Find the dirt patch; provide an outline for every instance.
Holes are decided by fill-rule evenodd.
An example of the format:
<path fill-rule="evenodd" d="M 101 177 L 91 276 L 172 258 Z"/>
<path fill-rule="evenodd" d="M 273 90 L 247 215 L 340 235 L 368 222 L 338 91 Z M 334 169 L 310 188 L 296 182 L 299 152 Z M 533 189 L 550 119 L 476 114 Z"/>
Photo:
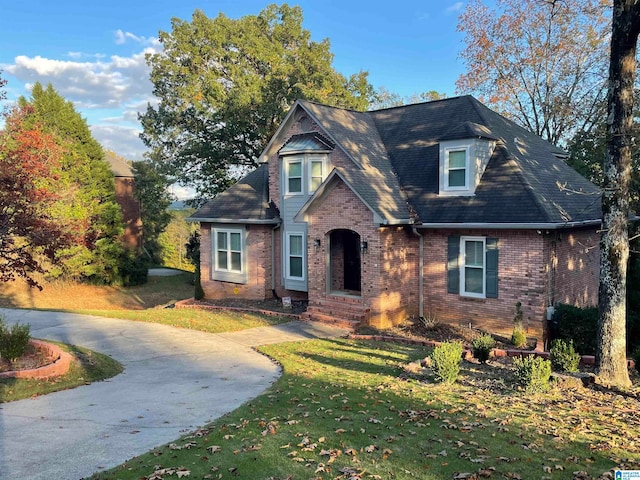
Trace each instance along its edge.
<path fill-rule="evenodd" d="M 282 299 L 252 300 L 248 300 L 237 298 L 228 298 L 226 299 L 199 301 L 198 304 L 206 306 L 207 305 L 241 308 L 249 310 L 263 310 L 281 313 L 286 313 L 299 314 L 306 311 L 308 302 L 305 300 L 292 300 L 291 304 L 291 308 L 287 308 L 283 307 Z"/>
<path fill-rule="evenodd" d="M 461 341 L 465 346 L 470 347 L 474 339 L 488 332 L 486 332 L 476 329 L 441 323 L 437 323 L 431 326 L 427 326 L 420 322 L 409 322 L 387 329 L 382 330 L 367 326 L 359 327 L 355 333 L 371 335 L 382 335 L 419 340 L 443 342 L 450 341 Z M 511 349 L 515 348 L 509 339 L 496 335 L 492 335 L 496 342 L 495 348 L 504 349 Z M 528 344 L 521 349 L 525 350 L 533 350 L 536 345 L 535 339 L 529 339 Z"/>

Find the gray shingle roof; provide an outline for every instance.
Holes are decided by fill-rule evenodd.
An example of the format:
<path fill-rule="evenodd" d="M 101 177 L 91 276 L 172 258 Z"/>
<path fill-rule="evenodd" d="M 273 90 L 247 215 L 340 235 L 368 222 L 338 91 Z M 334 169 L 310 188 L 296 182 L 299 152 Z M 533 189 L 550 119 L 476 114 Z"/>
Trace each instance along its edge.
<path fill-rule="evenodd" d="M 227 223 L 252 223 L 275 224 L 279 223 L 277 208 L 269 203 L 268 168 L 267 164 L 262 164 L 255 170 L 207 203 L 187 219 L 191 221 Z"/>
<path fill-rule="evenodd" d="M 561 159 L 565 152 L 486 107 L 470 95 L 370 112 L 356 112 L 305 101 L 297 103 L 321 126 L 326 137 L 321 142 L 341 148 L 354 162 L 352 168 L 339 168 L 338 173 L 383 223 L 421 223 L 425 225 L 491 224 L 550 225 L 597 222 L 601 217 L 599 189 L 565 164 Z M 483 138 L 497 141 L 497 145 L 473 196 L 439 196 L 439 142 L 466 138 Z M 269 203 L 268 181 L 266 164 L 262 166 L 200 209 L 191 218 L 195 220 L 277 223 L 278 213 Z M 295 141 L 318 143 L 314 136 L 296 136 Z"/>
<path fill-rule="evenodd" d="M 125 160 L 111 152 L 107 151 L 105 154 L 105 159 L 109 164 L 112 171 L 115 177 L 134 177 L 133 171 L 131 167 Z"/>
<path fill-rule="evenodd" d="M 562 150 L 489 109 L 470 95 L 437 101 L 371 112 L 394 169 L 410 203 L 423 224 L 498 223 L 560 224 L 570 222 L 596 221 L 601 218 L 599 189 L 565 164 L 557 155 L 567 155 Z M 464 138 L 460 134 L 500 140 L 473 197 L 443 197 L 438 195 L 439 161 L 439 141 Z"/>

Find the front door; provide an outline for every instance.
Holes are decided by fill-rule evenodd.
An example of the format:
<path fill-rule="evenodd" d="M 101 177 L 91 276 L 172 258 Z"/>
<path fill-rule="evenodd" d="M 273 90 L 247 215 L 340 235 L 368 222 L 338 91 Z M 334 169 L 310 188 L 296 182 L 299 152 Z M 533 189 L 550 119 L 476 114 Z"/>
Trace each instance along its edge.
<path fill-rule="evenodd" d="M 330 263 L 330 282 L 332 291 L 344 292 L 359 295 L 361 290 L 361 268 L 360 245 L 360 234 L 350 230 L 341 229 L 332 231 L 330 235 L 331 254 Z"/>

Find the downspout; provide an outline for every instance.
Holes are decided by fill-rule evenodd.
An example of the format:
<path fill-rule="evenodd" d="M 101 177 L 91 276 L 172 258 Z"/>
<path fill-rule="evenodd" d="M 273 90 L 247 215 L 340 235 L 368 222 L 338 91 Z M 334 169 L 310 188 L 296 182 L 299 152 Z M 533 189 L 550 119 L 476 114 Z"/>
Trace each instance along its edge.
<path fill-rule="evenodd" d="M 276 292 L 275 277 L 275 234 L 276 230 L 280 228 L 280 224 L 278 223 L 272 228 L 271 243 L 271 287 L 273 298 L 278 299 L 279 298 Z"/>
<path fill-rule="evenodd" d="M 415 235 L 419 237 L 419 273 L 418 277 L 419 281 L 419 318 L 422 319 L 424 318 L 424 276 L 424 239 L 423 235 L 419 233 L 416 227 L 412 227 L 412 231 Z"/>

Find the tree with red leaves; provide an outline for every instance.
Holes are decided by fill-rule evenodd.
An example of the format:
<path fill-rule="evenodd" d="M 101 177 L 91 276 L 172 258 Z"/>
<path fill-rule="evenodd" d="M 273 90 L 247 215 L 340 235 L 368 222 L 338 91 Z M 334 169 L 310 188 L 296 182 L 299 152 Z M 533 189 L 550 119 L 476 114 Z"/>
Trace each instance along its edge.
<path fill-rule="evenodd" d="M 78 232 L 77 226 L 62 222 L 55 216 L 55 205 L 59 198 L 55 185 L 56 175 L 63 149 L 51 135 L 44 134 L 40 126 L 24 121 L 29 112 L 29 107 L 13 108 L 4 113 L 5 127 L 0 133 L 0 282 L 22 278 L 31 286 L 40 288 L 33 274 L 44 273 L 43 261 L 56 262 L 56 252 L 76 241 Z"/>

